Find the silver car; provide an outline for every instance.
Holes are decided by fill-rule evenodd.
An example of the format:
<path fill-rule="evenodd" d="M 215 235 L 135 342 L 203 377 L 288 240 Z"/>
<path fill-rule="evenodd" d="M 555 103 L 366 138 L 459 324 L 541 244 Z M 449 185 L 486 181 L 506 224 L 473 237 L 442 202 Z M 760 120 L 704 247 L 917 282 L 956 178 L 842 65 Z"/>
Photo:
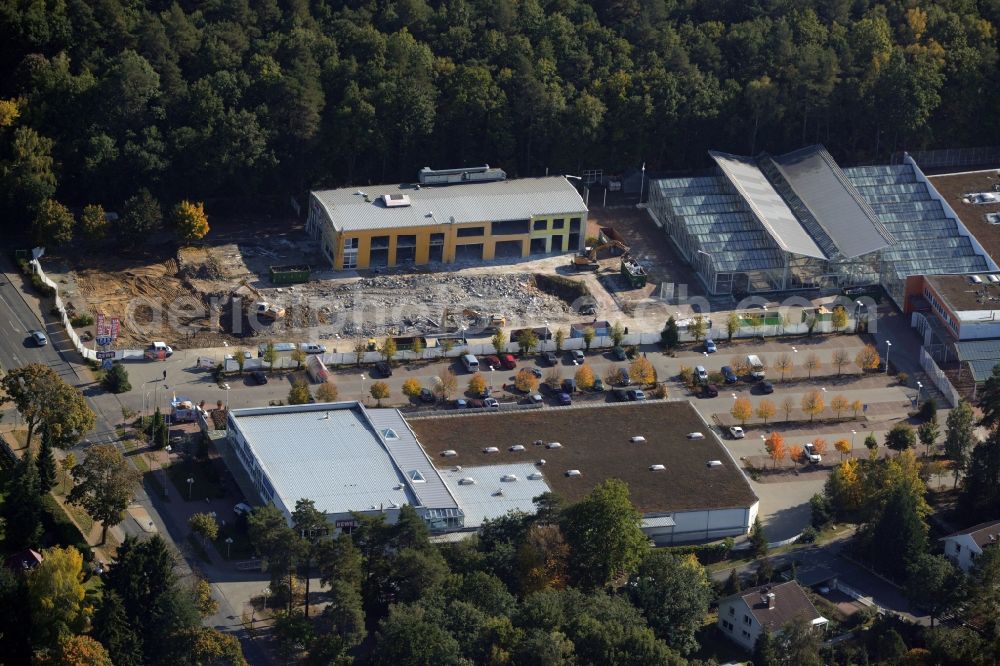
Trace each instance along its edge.
<path fill-rule="evenodd" d="M 45 334 L 40 331 L 35 330 L 30 332 L 30 334 L 37 346 L 41 347 L 47 345 L 47 338 Z"/>

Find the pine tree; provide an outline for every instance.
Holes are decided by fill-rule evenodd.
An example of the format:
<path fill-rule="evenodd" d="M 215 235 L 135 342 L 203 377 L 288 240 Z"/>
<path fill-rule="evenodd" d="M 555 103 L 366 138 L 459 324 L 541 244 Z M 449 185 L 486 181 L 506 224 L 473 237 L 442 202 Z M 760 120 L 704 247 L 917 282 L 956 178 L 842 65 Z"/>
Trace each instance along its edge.
<path fill-rule="evenodd" d="M 766 554 L 768 549 L 768 543 L 765 531 L 761 523 L 759 516 L 757 516 L 754 521 L 750 536 L 751 552 L 754 557 L 760 557 Z"/>
<path fill-rule="evenodd" d="M 53 453 L 48 436 L 44 432 L 36 462 L 37 467 L 39 484 L 39 492 L 44 495 L 48 493 L 56 484 L 56 465 Z"/>
<path fill-rule="evenodd" d="M 779 663 L 779 657 L 771 633 L 766 629 L 763 630 L 755 644 L 752 659 L 753 666 L 771 666 Z"/>
<path fill-rule="evenodd" d="M 967 473 L 963 481 L 963 487 L 959 505 L 961 510 L 981 518 L 992 516 L 1000 505 L 1000 435 L 994 430 L 987 440 L 979 444 L 972 450 Z"/>
<path fill-rule="evenodd" d="M 6 496 L 0 510 L 5 521 L 5 546 L 8 551 L 13 552 L 38 546 L 42 531 L 42 497 L 39 486 L 38 469 L 29 450 L 24 455 L 15 468 Z"/>
<path fill-rule="evenodd" d="M 733 595 L 739 593 L 741 590 L 741 585 L 740 578 L 735 568 L 732 568 L 725 584 L 724 591 L 725 595 Z"/>
<path fill-rule="evenodd" d="M 116 666 L 142 666 L 142 659 L 141 642 L 135 632 L 133 624 L 126 614 L 121 596 L 116 591 L 108 591 L 103 597 L 101 605 L 94 618 L 93 636 L 104 645 Z"/>

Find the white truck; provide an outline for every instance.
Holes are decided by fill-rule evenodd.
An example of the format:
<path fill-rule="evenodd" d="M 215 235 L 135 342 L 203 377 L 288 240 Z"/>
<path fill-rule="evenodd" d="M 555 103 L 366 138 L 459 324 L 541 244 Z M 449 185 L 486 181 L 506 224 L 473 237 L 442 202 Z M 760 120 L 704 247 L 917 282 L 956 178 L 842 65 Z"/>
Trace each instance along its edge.
<path fill-rule="evenodd" d="M 755 379 L 764 379 L 766 375 L 764 365 L 760 358 L 756 355 L 750 355 L 746 356 L 746 363 L 749 369 L 751 376 Z"/>

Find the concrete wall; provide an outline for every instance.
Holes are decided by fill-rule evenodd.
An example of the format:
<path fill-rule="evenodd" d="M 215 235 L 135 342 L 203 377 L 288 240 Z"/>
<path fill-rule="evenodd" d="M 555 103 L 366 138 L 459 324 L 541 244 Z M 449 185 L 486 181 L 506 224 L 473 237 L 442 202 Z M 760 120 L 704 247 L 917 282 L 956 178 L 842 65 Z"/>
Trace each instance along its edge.
<path fill-rule="evenodd" d="M 717 509 L 705 509 L 675 512 L 671 515 L 675 523 L 672 527 L 647 528 L 642 531 L 659 545 L 670 545 L 720 539 L 729 536 L 735 537 L 747 534 L 755 516 L 759 502 L 755 502 L 752 506 L 741 508 Z"/>

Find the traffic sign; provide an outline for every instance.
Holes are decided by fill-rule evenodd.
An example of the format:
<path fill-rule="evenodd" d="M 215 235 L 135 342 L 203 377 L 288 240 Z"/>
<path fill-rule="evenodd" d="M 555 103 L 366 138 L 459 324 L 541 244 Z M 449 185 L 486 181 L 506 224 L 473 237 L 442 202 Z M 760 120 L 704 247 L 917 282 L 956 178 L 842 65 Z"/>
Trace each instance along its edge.
<path fill-rule="evenodd" d="M 106 370 L 110 370 L 113 366 L 113 363 L 111 359 L 105 359 L 102 363 L 102 368 Z"/>
<path fill-rule="evenodd" d="M 96 351 L 96 358 L 99 360 L 113 359 L 115 356 L 115 351 Z"/>
<path fill-rule="evenodd" d="M 106 316 L 102 313 L 98 313 L 96 321 L 96 331 L 98 336 L 106 335 L 108 332 L 106 325 Z"/>
<path fill-rule="evenodd" d="M 120 328 L 120 318 L 112 318 L 110 322 L 110 334 L 114 340 L 119 336 Z"/>
<path fill-rule="evenodd" d="M 112 337 L 109 335 L 100 335 L 95 338 L 97 346 L 109 346 L 112 342 Z"/>

